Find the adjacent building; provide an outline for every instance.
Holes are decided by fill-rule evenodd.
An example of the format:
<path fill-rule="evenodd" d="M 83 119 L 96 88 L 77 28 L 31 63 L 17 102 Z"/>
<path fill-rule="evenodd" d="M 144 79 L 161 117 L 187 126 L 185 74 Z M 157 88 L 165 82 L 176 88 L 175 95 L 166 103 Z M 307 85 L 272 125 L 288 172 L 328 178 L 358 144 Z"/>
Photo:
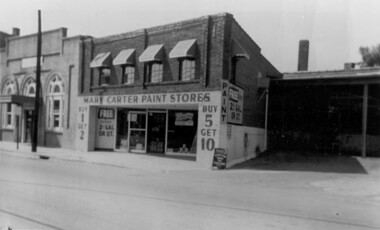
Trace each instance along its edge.
<path fill-rule="evenodd" d="M 326 154 L 341 155 L 380 156 L 380 67 L 364 67 L 357 63 L 346 63 L 342 69 L 325 71 L 307 71 L 308 41 L 300 41 L 299 71 L 295 72 L 283 73 L 283 77 L 271 81 L 269 105 L 269 147 L 278 150 L 287 150 L 314 153 L 318 152 Z"/>
<path fill-rule="evenodd" d="M 60 28 L 54 30 L 42 32 L 42 39 L 41 76 L 41 99 L 39 115 L 38 138 L 38 145 L 67 148 L 70 149 L 75 149 L 76 122 L 77 110 L 76 98 L 78 93 L 79 63 L 80 41 L 85 37 L 67 37 L 67 28 Z M 0 33 L 0 88 L 1 118 L 0 141 L 18 141 L 24 143 L 31 142 L 31 138 L 33 127 L 34 100 L 36 91 L 36 86 L 35 81 L 36 77 L 37 49 L 37 34 L 19 36 L 19 29 L 15 28 L 13 34 Z"/>

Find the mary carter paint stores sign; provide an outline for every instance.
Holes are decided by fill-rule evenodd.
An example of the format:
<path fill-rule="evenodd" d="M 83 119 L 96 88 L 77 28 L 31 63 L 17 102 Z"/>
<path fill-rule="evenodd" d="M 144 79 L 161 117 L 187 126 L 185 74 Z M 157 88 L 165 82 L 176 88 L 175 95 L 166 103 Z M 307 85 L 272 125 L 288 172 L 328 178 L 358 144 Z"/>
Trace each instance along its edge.
<path fill-rule="evenodd" d="M 181 93 L 159 94 L 152 94 L 130 95 L 120 95 L 98 96 L 87 96 L 83 97 L 83 103 L 91 105 L 107 105 L 130 104 L 174 104 L 172 103 L 189 104 L 206 102 L 210 102 L 210 92 L 199 92 L 197 93 Z"/>

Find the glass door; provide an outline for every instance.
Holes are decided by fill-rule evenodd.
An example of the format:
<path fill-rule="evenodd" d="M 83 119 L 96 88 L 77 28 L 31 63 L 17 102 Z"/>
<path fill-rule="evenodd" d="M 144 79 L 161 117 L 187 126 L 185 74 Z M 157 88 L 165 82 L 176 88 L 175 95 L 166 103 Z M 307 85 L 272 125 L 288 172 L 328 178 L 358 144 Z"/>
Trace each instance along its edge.
<path fill-rule="evenodd" d="M 138 111 L 130 111 L 129 114 L 129 151 L 132 152 L 138 152 L 145 153 L 146 151 L 146 129 L 147 119 L 146 112 Z"/>

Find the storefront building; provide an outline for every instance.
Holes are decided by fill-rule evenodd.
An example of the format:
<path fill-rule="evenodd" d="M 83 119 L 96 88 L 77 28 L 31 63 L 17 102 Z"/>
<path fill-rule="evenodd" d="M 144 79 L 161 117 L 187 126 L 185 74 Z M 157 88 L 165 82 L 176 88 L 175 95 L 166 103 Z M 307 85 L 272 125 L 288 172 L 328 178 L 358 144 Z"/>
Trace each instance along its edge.
<path fill-rule="evenodd" d="M 146 153 L 191 156 L 200 164 L 206 167 L 210 167 L 215 148 L 227 149 L 229 166 L 253 157 L 259 152 L 265 150 L 266 103 L 265 88 L 270 77 L 277 77 L 281 74 L 262 56 L 260 48 L 245 32 L 230 14 L 224 13 L 136 31 L 100 38 L 88 38 L 83 41 L 80 57 L 81 68 L 80 72 L 76 113 L 77 113 L 76 149 L 83 151 L 108 150 L 130 153 Z"/>
<path fill-rule="evenodd" d="M 67 29 L 63 28 L 42 32 L 42 39 L 41 76 L 41 98 L 39 115 L 38 136 L 38 145 L 74 149 L 76 130 L 76 115 L 77 107 L 75 97 L 77 96 L 79 65 L 79 51 L 80 41 L 84 37 L 67 37 Z M 32 139 L 33 128 L 34 101 L 36 89 L 35 78 L 36 80 L 37 46 L 37 34 L 19 36 L 19 31 L 16 27 L 12 35 L 1 32 L 0 41 L 0 84 L 1 119 L 0 141 L 17 141 L 23 143 L 30 143 Z"/>

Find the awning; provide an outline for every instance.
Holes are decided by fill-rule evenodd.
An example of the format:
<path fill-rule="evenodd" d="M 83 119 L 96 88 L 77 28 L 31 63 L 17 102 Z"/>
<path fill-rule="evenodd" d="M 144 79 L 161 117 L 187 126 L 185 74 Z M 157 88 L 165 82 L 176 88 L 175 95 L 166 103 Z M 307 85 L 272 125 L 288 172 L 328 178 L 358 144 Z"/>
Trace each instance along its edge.
<path fill-rule="evenodd" d="M 146 48 L 139 58 L 139 61 L 142 62 L 160 61 L 163 59 L 163 45 L 161 44 L 157 45 L 153 45 Z"/>
<path fill-rule="evenodd" d="M 171 58 L 184 58 L 189 57 L 193 58 L 195 57 L 196 45 L 196 39 L 189 39 L 191 40 L 186 40 L 178 42 L 177 44 L 170 53 L 169 56 Z"/>
<path fill-rule="evenodd" d="M 36 98 L 27 96 L 21 95 L 1 95 L 0 98 L 0 103 L 11 103 L 24 106 L 33 106 L 34 104 L 35 99 Z"/>
<path fill-rule="evenodd" d="M 97 54 L 97 56 L 92 60 L 90 64 L 90 68 L 106 67 L 110 66 L 111 56 L 111 52 L 107 52 L 105 53 L 101 53 Z"/>
<path fill-rule="evenodd" d="M 232 57 L 235 58 L 246 58 L 248 61 L 250 58 L 250 57 L 248 53 L 237 43 L 234 40 L 232 43 Z"/>
<path fill-rule="evenodd" d="M 135 49 L 126 49 L 121 51 L 120 52 L 116 57 L 115 57 L 113 61 L 113 65 L 124 65 L 128 64 L 133 65 L 135 64 Z"/>

